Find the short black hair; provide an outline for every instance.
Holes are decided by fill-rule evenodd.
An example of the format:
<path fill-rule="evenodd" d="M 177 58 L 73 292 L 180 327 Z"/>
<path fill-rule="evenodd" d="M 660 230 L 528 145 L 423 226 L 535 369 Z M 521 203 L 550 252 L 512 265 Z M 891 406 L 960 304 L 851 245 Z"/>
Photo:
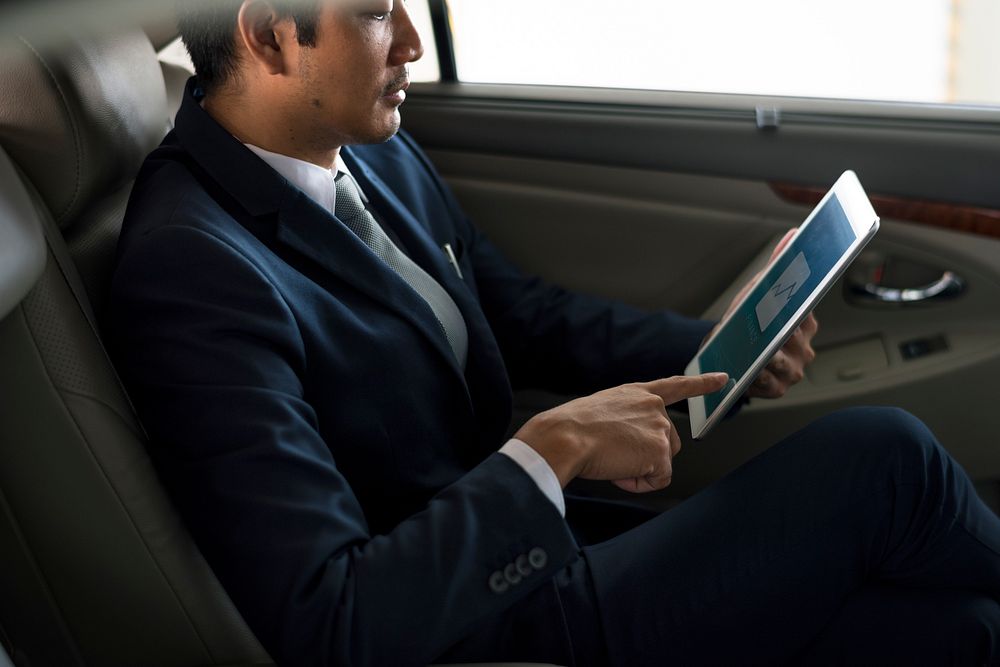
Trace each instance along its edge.
<path fill-rule="evenodd" d="M 177 7 L 179 32 L 190 55 L 201 87 L 206 94 L 231 81 L 235 74 L 238 61 L 235 40 L 238 13 L 243 0 L 178 0 Z M 319 4 L 316 0 L 272 0 L 279 17 L 292 16 L 296 24 L 297 40 L 303 46 L 315 46 Z"/>

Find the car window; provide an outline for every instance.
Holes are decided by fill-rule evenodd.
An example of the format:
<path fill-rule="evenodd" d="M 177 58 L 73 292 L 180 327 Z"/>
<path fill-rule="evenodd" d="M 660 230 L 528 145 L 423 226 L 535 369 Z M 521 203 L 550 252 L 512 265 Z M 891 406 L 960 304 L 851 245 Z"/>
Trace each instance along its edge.
<path fill-rule="evenodd" d="M 837 3 L 785 0 L 756 3 L 739 0 L 634 0 L 620 5 L 602 0 L 576 0 L 572 4 L 547 0 L 505 0 L 504 12 L 481 0 L 449 0 L 459 79 L 469 82 L 562 85 L 895 101 L 1000 105 L 1000 4 L 994 0 L 841 0 Z"/>
<path fill-rule="evenodd" d="M 440 80 L 439 63 L 429 7 L 427 0 L 409 0 L 407 4 L 408 10 L 415 25 L 421 36 L 424 48 L 424 56 L 416 62 L 410 65 L 410 77 L 412 81 L 425 82 L 431 82 Z"/>

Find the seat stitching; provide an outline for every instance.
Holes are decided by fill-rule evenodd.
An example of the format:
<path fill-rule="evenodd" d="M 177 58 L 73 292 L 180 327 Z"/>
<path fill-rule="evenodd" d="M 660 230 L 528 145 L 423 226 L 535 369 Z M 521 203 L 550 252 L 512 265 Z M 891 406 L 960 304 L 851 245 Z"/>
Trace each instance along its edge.
<path fill-rule="evenodd" d="M 137 419 L 130 420 L 121 410 L 110 402 L 94 394 L 74 390 L 59 386 L 54 383 L 52 384 L 59 392 L 80 398 L 91 400 L 112 412 L 119 419 L 128 426 L 132 422 L 136 422 Z M 133 433 L 138 438 L 143 439 L 145 436 L 129 426 L 129 431 Z"/>
<path fill-rule="evenodd" d="M 69 120 L 76 154 L 76 176 L 74 192 L 69 202 L 61 213 L 55 217 L 60 223 L 63 217 L 72 210 L 80 195 L 83 151 L 82 140 L 75 117 L 73 113 L 67 97 L 49 65 L 32 45 L 23 37 L 19 37 L 20 41 L 27 47 L 40 63 L 49 77 L 64 106 L 66 114 Z"/>

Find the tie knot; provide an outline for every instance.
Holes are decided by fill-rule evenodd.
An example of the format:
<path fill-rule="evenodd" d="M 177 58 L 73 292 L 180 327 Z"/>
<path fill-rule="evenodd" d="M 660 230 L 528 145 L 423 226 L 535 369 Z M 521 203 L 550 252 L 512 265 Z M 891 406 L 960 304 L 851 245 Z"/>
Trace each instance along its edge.
<path fill-rule="evenodd" d="M 336 197 L 334 214 L 342 220 L 347 221 L 353 220 L 366 210 L 359 191 L 353 180 L 348 174 L 340 171 L 335 178 Z"/>

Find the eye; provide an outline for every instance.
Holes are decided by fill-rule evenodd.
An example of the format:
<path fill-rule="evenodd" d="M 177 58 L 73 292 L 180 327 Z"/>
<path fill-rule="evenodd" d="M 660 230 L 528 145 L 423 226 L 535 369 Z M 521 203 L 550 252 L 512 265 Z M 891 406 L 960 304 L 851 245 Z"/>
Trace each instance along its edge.
<path fill-rule="evenodd" d="M 377 22 L 383 22 L 389 20 L 392 15 L 394 7 L 394 0 L 369 1 L 367 3 L 367 12 L 366 16 L 370 19 Z"/>
<path fill-rule="evenodd" d="M 395 9 L 395 0 L 353 0 L 353 3 L 358 12 L 358 16 L 362 17 L 365 21 L 374 21 L 377 23 L 382 23 L 392 18 L 392 10 Z"/>

